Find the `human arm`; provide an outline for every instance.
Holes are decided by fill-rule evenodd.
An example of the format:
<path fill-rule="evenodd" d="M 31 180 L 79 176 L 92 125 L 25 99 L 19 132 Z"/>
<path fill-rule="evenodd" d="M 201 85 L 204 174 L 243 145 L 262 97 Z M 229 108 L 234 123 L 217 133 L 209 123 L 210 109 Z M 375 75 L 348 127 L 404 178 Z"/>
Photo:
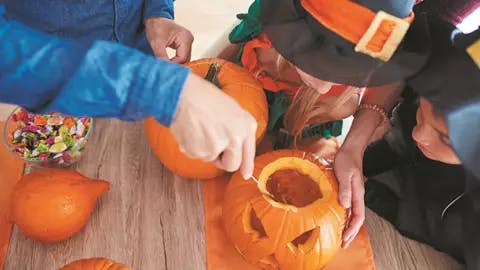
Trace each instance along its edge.
<path fill-rule="evenodd" d="M 376 130 L 383 121 L 383 117 L 378 113 L 372 110 L 365 109 L 360 110 L 356 113 L 350 130 L 344 142 L 335 158 L 334 168 L 339 184 L 339 200 L 343 207 L 351 209 L 351 217 L 350 222 L 344 232 L 343 239 L 343 246 L 347 247 L 355 237 L 363 224 L 365 216 L 364 193 L 364 179 L 362 167 L 363 154 Z M 399 97 L 404 86 L 404 82 L 398 82 L 387 85 L 366 89 L 361 102 L 365 104 L 374 104 L 388 111 L 392 109 Z"/>
<path fill-rule="evenodd" d="M 212 85 L 193 74 L 186 67 L 160 60 L 114 43 L 99 41 L 91 43 L 80 43 L 70 40 L 56 38 L 34 30 L 16 22 L 5 20 L 3 5 L 0 6 L 0 101 L 19 105 L 36 113 L 56 111 L 73 115 L 100 117 L 113 117 L 125 120 L 138 120 L 150 115 L 165 126 L 171 126 L 175 137 L 180 141 L 181 145 L 191 157 L 207 160 L 221 156 L 216 165 L 230 171 L 240 169 L 247 178 L 252 172 L 255 147 L 254 140 L 256 124 L 254 119 L 229 97 Z M 226 151 L 228 155 L 219 155 Z M 205 101 L 199 103 L 200 97 Z"/>
<path fill-rule="evenodd" d="M 34 112 L 58 111 L 74 115 L 84 115 L 119 118 L 125 120 L 136 120 L 148 116 L 153 116 L 162 124 L 169 125 L 172 121 L 183 85 L 189 73 L 187 68 L 161 61 L 115 43 L 100 41 L 88 43 L 80 43 L 73 40 L 61 39 L 48 35 L 27 27 L 15 21 L 5 20 L 3 8 L 0 4 L 0 63 L 0 99 L 4 102 L 18 104 Z"/>

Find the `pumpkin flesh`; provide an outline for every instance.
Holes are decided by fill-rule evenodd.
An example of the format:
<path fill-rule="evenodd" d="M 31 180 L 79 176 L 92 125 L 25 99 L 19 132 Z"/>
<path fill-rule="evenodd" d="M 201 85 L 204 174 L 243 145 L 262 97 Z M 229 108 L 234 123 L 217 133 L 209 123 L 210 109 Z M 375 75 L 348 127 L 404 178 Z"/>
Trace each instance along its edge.
<path fill-rule="evenodd" d="M 336 180 L 332 172 L 327 170 L 317 161 L 303 152 L 292 150 L 282 150 L 262 155 L 256 159 L 254 177 L 258 180 L 258 184 L 253 181 L 244 181 L 239 174 L 235 174 L 229 183 L 225 197 L 223 217 L 227 233 L 237 249 L 247 261 L 264 269 L 301 270 L 315 270 L 320 269 L 333 258 L 340 247 L 342 240 L 341 236 L 347 216 L 346 211 L 338 204 L 338 190 Z"/>

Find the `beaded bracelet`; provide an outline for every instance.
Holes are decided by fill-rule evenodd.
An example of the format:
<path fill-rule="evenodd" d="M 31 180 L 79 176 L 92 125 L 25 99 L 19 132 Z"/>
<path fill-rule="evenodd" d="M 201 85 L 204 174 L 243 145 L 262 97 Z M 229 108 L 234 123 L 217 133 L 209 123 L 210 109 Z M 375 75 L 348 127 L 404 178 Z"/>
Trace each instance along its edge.
<path fill-rule="evenodd" d="M 375 104 L 371 104 L 364 103 L 360 104 L 357 110 L 358 113 L 360 110 L 364 110 L 364 109 L 373 111 L 381 115 L 382 119 L 383 119 L 381 123 L 384 123 L 389 121 L 389 119 L 385 110 L 380 106 Z"/>

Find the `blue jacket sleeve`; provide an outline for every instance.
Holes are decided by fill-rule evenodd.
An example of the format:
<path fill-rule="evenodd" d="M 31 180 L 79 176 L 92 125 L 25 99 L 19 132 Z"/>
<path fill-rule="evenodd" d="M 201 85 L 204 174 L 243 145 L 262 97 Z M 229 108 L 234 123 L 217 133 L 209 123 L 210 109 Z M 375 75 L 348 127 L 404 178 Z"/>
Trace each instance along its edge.
<path fill-rule="evenodd" d="M 137 120 L 151 115 L 161 123 L 168 126 L 173 119 L 184 83 L 190 71 L 185 67 L 148 56 L 137 51 L 115 43 L 100 41 L 86 44 L 50 36 L 31 29 L 14 21 L 9 21 L 4 18 L 4 8 L 0 3 L 0 101 L 19 105 L 33 112 L 46 112 L 57 111 L 73 115 L 84 115 L 98 117 L 113 117 L 125 120 Z"/>
<path fill-rule="evenodd" d="M 144 13 L 144 20 L 154 17 L 161 17 L 170 19 L 174 19 L 174 7 L 173 0 L 145 0 Z"/>

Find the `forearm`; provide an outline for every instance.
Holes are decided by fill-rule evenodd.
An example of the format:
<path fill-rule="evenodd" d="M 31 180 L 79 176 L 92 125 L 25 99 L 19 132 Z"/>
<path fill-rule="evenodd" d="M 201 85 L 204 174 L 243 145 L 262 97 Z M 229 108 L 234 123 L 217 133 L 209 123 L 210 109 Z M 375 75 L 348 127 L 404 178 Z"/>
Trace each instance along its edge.
<path fill-rule="evenodd" d="M 370 140 L 375 131 L 384 120 L 381 114 L 372 110 L 365 109 L 358 111 L 355 115 L 351 128 L 342 147 L 352 150 L 357 153 L 363 153 L 370 142 Z M 362 98 L 361 103 L 368 104 L 374 104 L 381 107 L 387 112 L 391 110 L 396 103 L 401 93 L 404 86 L 404 82 L 398 82 L 374 88 L 367 88 Z"/>
<path fill-rule="evenodd" d="M 144 20 L 151 18 L 157 17 L 161 17 L 169 19 L 174 19 L 174 7 L 173 0 L 146 0 L 144 6 Z"/>
<path fill-rule="evenodd" d="M 0 4 L 0 101 L 20 105 L 34 112 L 57 111 L 74 115 L 83 115 L 105 117 L 114 117 L 126 120 L 136 120 L 151 115 L 166 126 L 172 121 L 180 94 L 189 71 L 184 67 L 158 60 L 117 44 L 101 41 L 88 44 L 83 44 L 70 40 L 65 40 L 46 35 L 15 22 L 4 20 L 2 7 Z"/>

